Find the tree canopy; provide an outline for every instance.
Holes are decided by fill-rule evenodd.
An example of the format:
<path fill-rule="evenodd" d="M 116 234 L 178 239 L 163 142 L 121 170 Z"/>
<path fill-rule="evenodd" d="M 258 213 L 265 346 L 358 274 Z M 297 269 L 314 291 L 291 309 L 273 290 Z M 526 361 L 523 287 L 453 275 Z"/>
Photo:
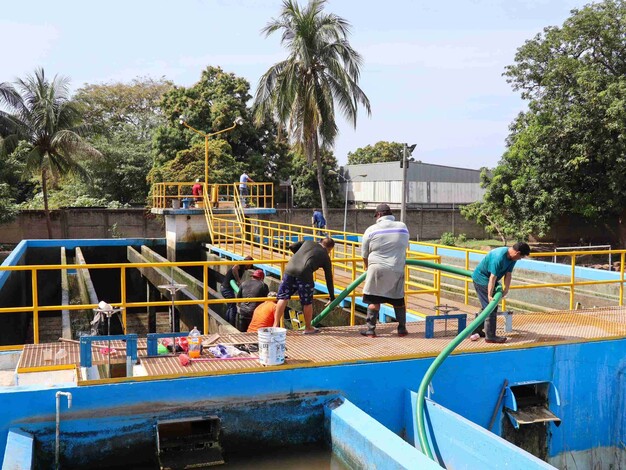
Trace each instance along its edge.
<path fill-rule="evenodd" d="M 402 154 L 404 145 L 400 143 L 383 141 L 380 141 L 373 145 L 368 145 L 348 153 L 348 164 L 363 164 L 387 162 L 398 161 L 402 161 Z"/>
<path fill-rule="evenodd" d="M 270 21 L 263 31 L 268 36 L 277 32 L 281 33 L 281 42 L 289 52 L 286 59 L 270 67 L 260 80 L 254 102 L 255 122 L 259 125 L 276 120 L 288 133 L 292 141 L 306 157 L 309 163 L 316 162 L 318 188 L 323 212 L 326 218 L 328 204 L 325 187 L 324 164 L 321 153 L 321 149 L 332 149 L 338 130 L 336 122 L 336 107 L 355 127 L 359 103 L 370 113 L 370 104 L 367 97 L 358 85 L 362 58 L 351 46 L 348 40 L 350 24 L 339 16 L 324 12 L 326 0 L 311 0 L 303 9 L 295 0 L 284 0 L 281 15 Z"/>
<path fill-rule="evenodd" d="M 202 73 L 200 80 L 189 88 L 175 87 L 163 96 L 160 106 L 167 122 L 155 130 L 153 142 L 153 155 L 155 163 L 150 175 L 151 181 L 193 181 L 204 174 L 204 159 L 205 141 L 204 137 L 179 124 L 179 119 L 182 114 L 188 124 L 203 133 L 210 134 L 230 127 L 238 116 L 245 121 L 230 132 L 209 138 L 209 183 L 232 183 L 237 181 L 242 171 L 246 170 L 253 179 L 261 181 L 286 179 L 290 170 L 287 145 L 278 138 L 276 127 L 271 121 L 257 128 L 252 124 L 246 102 L 250 100 L 249 83 L 244 79 L 217 67 L 207 67 Z"/>
<path fill-rule="evenodd" d="M 512 124 L 506 151 L 491 176 L 484 174 L 484 183 L 487 191 L 483 202 L 466 209 L 476 215 L 491 215 L 493 232 L 496 228 L 512 236 L 544 235 L 556 219 L 563 214 L 578 214 L 590 222 L 604 221 L 608 230 L 618 230 L 622 247 L 626 245 L 626 55 L 624 39 L 626 35 L 626 3 L 618 0 L 608 0 L 573 11 L 561 27 L 548 27 L 518 49 L 514 64 L 508 67 L 505 74 L 509 82 L 528 102 L 528 110 L 520 114 Z"/>
<path fill-rule="evenodd" d="M 42 189 L 43 201 L 49 238 L 53 237 L 48 204 L 48 185 L 55 185 L 63 176 L 77 174 L 86 175 L 86 171 L 77 160 L 80 157 L 98 157 L 102 155 L 81 137 L 84 130 L 80 125 L 80 114 L 75 105 L 70 100 L 68 78 L 56 76 L 49 80 L 43 69 L 39 68 L 32 74 L 23 79 L 18 79 L 14 85 L 4 84 L 0 87 L 0 104 L 8 111 L 0 110 L 0 131 L 1 147 L 5 153 L 11 153 L 18 148 L 24 164 L 24 173 L 38 176 Z"/>

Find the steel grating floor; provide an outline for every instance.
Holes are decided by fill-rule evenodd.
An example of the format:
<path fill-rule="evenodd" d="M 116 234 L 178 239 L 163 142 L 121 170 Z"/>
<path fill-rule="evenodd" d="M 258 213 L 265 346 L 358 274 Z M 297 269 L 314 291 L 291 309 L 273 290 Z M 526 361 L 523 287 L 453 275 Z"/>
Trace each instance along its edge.
<path fill-rule="evenodd" d="M 409 335 L 400 339 L 396 334 L 396 323 L 378 325 L 376 338 L 363 337 L 357 332 L 361 327 L 326 327 L 317 335 L 304 335 L 289 330 L 286 341 L 287 357 L 284 365 L 269 367 L 261 366 L 257 359 L 235 360 L 213 360 L 209 362 L 197 362 L 183 367 L 175 357 L 142 358 L 141 362 L 150 376 L 155 378 L 188 375 L 217 375 L 231 373 L 354 363 L 400 360 L 413 358 L 436 357 L 456 334 L 456 322 L 448 321 L 447 330 L 445 321 L 435 321 L 435 337 L 431 339 L 424 338 L 425 322 L 413 322 L 408 324 Z M 626 308 L 603 308 L 597 309 L 543 313 L 516 313 L 513 317 L 513 332 L 504 333 L 504 320 L 499 318 L 498 333 L 508 336 L 509 340 L 504 344 L 489 344 L 481 340 L 474 342 L 466 339 L 459 345 L 454 354 L 494 351 L 542 346 L 550 344 L 563 344 L 605 340 L 626 337 Z M 222 336 L 219 341 L 226 343 L 247 343 L 256 341 L 256 334 L 241 334 Z"/>
<path fill-rule="evenodd" d="M 431 340 L 424 337 L 425 322 L 412 322 L 407 325 L 410 334 L 402 339 L 396 336 L 396 323 L 378 324 L 376 338 L 363 337 L 358 332 L 363 326 L 323 327 L 318 335 L 303 335 L 298 332 L 288 331 L 286 340 L 287 354 L 285 365 L 266 367 L 262 366 L 256 358 L 231 360 L 215 359 L 182 366 L 176 356 L 146 357 L 145 338 L 138 340 L 139 360 L 148 375 L 141 380 L 196 375 L 214 375 L 304 367 L 398 360 L 437 356 L 456 334 L 456 321 L 435 321 L 435 335 Z M 481 340 L 473 342 L 466 338 L 458 347 L 453 354 L 484 352 L 596 341 L 626 338 L 626 307 L 540 313 L 514 313 L 513 318 L 513 332 L 504 333 L 504 319 L 500 317 L 498 321 L 498 334 L 507 336 L 509 340 L 504 344 L 489 344 Z M 18 372 L 61 369 L 79 365 L 79 345 L 74 343 L 49 343 L 37 345 L 25 345 L 18 366 Z M 255 343 L 258 335 L 251 333 L 220 335 L 217 343 L 232 344 Z M 124 342 L 112 341 L 110 345 L 118 351 L 111 358 L 112 363 L 125 362 Z M 99 350 L 106 345 L 106 341 L 93 346 L 93 364 L 105 364 L 108 358 Z M 62 348 L 68 353 L 61 359 L 54 359 L 55 355 Z M 44 360 L 44 350 L 51 350 L 53 360 Z M 473 319 L 473 315 L 468 315 L 468 323 Z"/>

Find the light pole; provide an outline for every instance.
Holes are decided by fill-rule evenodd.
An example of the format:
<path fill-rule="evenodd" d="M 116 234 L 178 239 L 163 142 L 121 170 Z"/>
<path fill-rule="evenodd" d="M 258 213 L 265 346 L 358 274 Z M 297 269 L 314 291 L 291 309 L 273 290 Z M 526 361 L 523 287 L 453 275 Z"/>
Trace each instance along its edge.
<path fill-rule="evenodd" d="M 330 174 L 336 175 L 341 178 L 344 182 L 346 186 L 345 193 L 344 215 L 343 228 L 343 232 L 346 232 L 347 213 L 348 201 L 348 183 L 353 181 L 353 179 L 347 178 L 333 170 L 329 170 Z M 367 177 L 367 173 L 354 176 L 357 177 Z"/>
<path fill-rule="evenodd" d="M 407 185 L 408 169 L 409 163 L 408 158 L 415 148 L 416 144 L 409 146 L 405 143 L 403 148 L 403 152 L 401 164 L 402 171 L 402 186 L 401 209 L 401 213 L 400 218 L 401 222 L 406 223 L 406 214 L 407 192 Z"/>
<path fill-rule="evenodd" d="M 184 115 L 179 115 L 179 123 L 184 126 L 205 138 L 205 170 L 204 189 L 203 194 L 207 193 L 208 176 L 209 170 L 208 161 L 209 149 L 208 145 L 210 137 L 232 130 L 238 126 L 243 124 L 244 120 L 240 117 L 235 118 L 233 125 L 225 129 L 216 132 L 210 133 L 205 133 L 194 128 L 187 123 Z"/>

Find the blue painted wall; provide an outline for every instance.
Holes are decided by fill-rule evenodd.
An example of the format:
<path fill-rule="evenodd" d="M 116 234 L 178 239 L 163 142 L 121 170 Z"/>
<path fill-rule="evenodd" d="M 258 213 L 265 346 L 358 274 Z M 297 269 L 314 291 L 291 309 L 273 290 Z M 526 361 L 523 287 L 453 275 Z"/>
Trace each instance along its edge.
<path fill-rule="evenodd" d="M 551 457 L 567 452 L 619 446 L 624 437 L 625 424 L 623 391 L 626 339 L 603 342 L 451 356 L 434 376 L 432 400 L 482 426 L 487 426 L 505 378 L 512 383 L 534 380 L 552 381 L 560 392 L 561 406 L 557 412 L 564 423 L 558 428 L 551 427 L 552 435 L 548 452 Z M 120 417 L 137 415 L 156 416 L 163 410 L 169 413 L 179 407 L 191 409 L 200 401 L 258 400 L 293 393 L 324 391 L 341 394 L 398 435 L 404 432 L 404 406 L 406 390 L 416 390 L 425 371 L 433 359 L 412 360 L 284 370 L 211 377 L 189 378 L 152 382 L 124 383 L 68 389 L 74 394 L 73 408 L 63 412 L 64 419 L 88 418 L 115 428 L 121 422 Z M 8 429 L 13 426 L 27 428 L 36 424 L 53 430 L 54 418 L 55 390 L 24 390 L 12 392 L 5 388 L 0 395 L 0 452 L 4 452 Z M 498 414 L 494 432 L 500 434 L 502 414 Z M 68 422 L 70 431 L 74 425 Z"/>

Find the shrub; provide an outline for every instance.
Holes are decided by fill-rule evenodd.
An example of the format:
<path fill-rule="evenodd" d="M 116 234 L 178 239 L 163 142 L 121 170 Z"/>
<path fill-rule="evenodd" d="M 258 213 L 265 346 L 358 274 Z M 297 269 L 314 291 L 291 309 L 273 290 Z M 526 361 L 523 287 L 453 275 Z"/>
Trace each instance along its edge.
<path fill-rule="evenodd" d="M 440 242 L 442 245 L 451 246 L 455 246 L 455 239 L 454 235 L 450 232 L 444 232 L 441 237 Z"/>

